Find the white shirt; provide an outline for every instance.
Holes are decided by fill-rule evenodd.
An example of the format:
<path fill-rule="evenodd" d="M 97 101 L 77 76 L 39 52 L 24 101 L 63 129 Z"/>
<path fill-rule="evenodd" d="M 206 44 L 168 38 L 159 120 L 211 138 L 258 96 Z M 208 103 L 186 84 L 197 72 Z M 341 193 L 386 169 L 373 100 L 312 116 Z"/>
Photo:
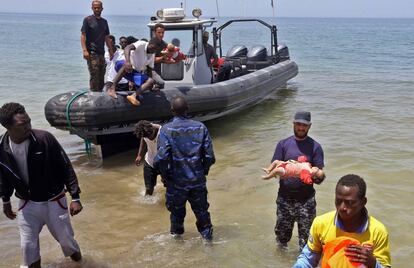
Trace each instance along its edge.
<path fill-rule="evenodd" d="M 114 53 L 114 55 L 112 61 L 107 62 L 107 67 L 105 77 L 107 82 L 113 82 L 116 75 L 117 75 L 117 71 L 115 69 L 116 62 L 121 60 L 125 60 L 124 51 L 125 50 L 119 49 Z M 128 80 L 124 78 L 122 78 L 119 82 L 119 84 L 123 84 L 128 83 Z"/>
<path fill-rule="evenodd" d="M 135 70 L 140 72 L 141 71 L 145 71 L 147 65 L 152 68 L 154 68 L 154 66 L 155 54 L 147 54 L 147 50 L 148 42 L 144 41 L 138 41 L 132 44 L 137 48 L 131 52 L 130 57 L 131 63 L 134 69 Z"/>
<path fill-rule="evenodd" d="M 29 178 L 27 160 L 28 150 L 30 142 L 29 138 L 19 144 L 14 143 L 9 137 L 9 145 L 11 149 L 14 159 L 15 159 L 20 172 L 19 174 L 21 175 L 23 180 L 28 184 L 29 184 Z"/>
<path fill-rule="evenodd" d="M 154 159 L 157 153 L 157 142 L 160 131 L 160 126 L 155 124 L 151 124 L 154 126 L 158 126 L 159 127 L 157 133 L 157 134 L 154 140 L 151 140 L 147 138 L 144 138 L 145 143 L 146 141 L 147 148 L 147 152 L 145 155 L 145 161 L 152 167 L 153 167 Z"/>

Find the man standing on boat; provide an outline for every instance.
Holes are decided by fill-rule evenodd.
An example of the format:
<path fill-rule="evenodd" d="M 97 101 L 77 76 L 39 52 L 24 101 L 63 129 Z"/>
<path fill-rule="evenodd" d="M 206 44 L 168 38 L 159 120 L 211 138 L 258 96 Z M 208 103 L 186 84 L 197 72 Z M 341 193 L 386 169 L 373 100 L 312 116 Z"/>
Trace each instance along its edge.
<path fill-rule="evenodd" d="M 206 56 L 207 64 L 210 69 L 211 73 L 211 81 L 212 83 L 214 79 L 212 78 L 214 77 L 213 72 L 213 66 L 216 66 L 218 62 L 218 57 L 213 46 L 208 43 L 209 37 L 209 33 L 206 31 L 203 32 L 202 40 L 204 48 L 204 52 Z"/>
<path fill-rule="evenodd" d="M 213 46 L 208 43 L 209 37 L 209 32 L 205 31 L 203 33 L 202 39 L 206 57 L 208 66 L 211 68 L 212 68 L 212 66 L 216 65 L 218 60 L 218 57 Z"/>
<path fill-rule="evenodd" d="M 115 48 L 109 37 L 110 33 L 108 23 L 101 15 L 103 8 L 102 1 L 92 1 L 92 8 L 93 14 L 84 18 L 81 30 L 81 44 L 84 58 L 87 62 L 90 75 L 90 91 L 103 91 L 106 66 L 104 55 L 105 54 L 104 43 L 107 45 L 109 52 L 110 59 L 111 61 L 115 52 Z"/>
<path fill-rule="evenodd" d="M 80 261 L 82 257 L 79 246 L 74 237 L 69 215 L 74 216 L 83 209 L 79 198 L 80 190 L 75 172 L 66 154 L 54 136 L 48 132 L 31 128 L 31 120 L 23 106 L 17 103 L 6 103 L 0 109 L 0 123 L 8 130 L 0 139 L 0 196 L 3 202 L 3 212 L 9 219 L 13 220 L 17 217 L 21 241 L 22 265 L 31 268 L 41 267 L 41 261 L 39 243 L 39 234 L 45 224 L 50 232 L 60 245 L 65 256 L 69 256 L 73 261 Z M 19 201 L 17 213 L 13 211 L 10 199 L 14 191 Z M 72 199 L 69 208 L 69 212 L 65 193 L 67 190 L 70 194 Z"/>
<path fill-rule="evenodd" d="M 164 88 L 165 82 L 162 78 L 161 75 L 161 63 L 165 63 L 166 61 L 165 54 L 164 56 L 161 52 L 167 47 L 167 43 L 163 40 L 165 32 L 165 26 L 161 23 L 157 23 L 154 27 L 154 37 L 148 42 L 153 45 L 154 45 L 155 49 L 154 70 L 153 74 L 152 76 L 155 82 L 157 87 L 161 89 Z"/>
<path fill-rule="evenodd" d="M 279 180 L 279 189 L 277 199 L 277 220 L 275 228 L 276 239 L 279 246 L 286 249 L 288 241 L 290 241 L 295 221 L 298 225 L 299 243 L 300 250 L 304 247 L 308 239 L 309 231 L 312 222 L 316 215 L 316 211 L 315 190 L 312 184 L 305 184 L 298 178 L 291 177 Z M 277 160 L 281 161 L 296 160 L 301 156 L 306 156 L 311 165 L 322 169 L 324 166 L 324 154 L 322 148 L 318 142 L 308 136 L 308 132 L 311 126 L 311 116 L 310 112 L 300 111 L 294 115 L 293 125 L 294 135 L 282 140 L 278 143 L 271 162 Z M 313 183 L 320 184 L 323 180 L 314 180 Z"/>
<path fill-rule="evenodd" d="M 192 120 L 186 118 L 188 107 L 186 100 L 182 97 L 176 97 L 171 102 L 171 109 L 174 116 L 172 122 L 166 124 L 161 128 L 158 141 L 158 151 L 154 161 L 154 167 L 159 170 L 165 182 L 167 188 L 166 193 L 166 204 L 167 208 L 170 212 L 171 227 L 170 231 L 172 235 L 180 235 L 184 233 L 184 220 L 186 213 L 186 203 L 188 200 L 197 219 L 196 224 L 198 230 L 204 239 L 208 240 L 212 239 L 213 228 L 208 210 L 209 206 L 207 199 L 206 177 L 211 166 L 215 161 L 211 138 L 205 125 L 200 122 Z"/>

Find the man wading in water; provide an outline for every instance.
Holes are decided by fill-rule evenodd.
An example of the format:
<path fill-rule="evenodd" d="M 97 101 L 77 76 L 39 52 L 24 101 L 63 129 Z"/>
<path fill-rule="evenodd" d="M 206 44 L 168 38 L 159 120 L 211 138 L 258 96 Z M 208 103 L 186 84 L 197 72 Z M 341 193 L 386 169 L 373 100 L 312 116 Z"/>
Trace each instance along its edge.
<path fill-rule="evenodd" d="M 8 130 L 0 139 L 0 196 L 3 201 L 3 212 L 9 219 L 13 220 L 17 217 L 21 241 L 22 265 L 31 268 L 41 268 L 41 262 L 39 242 L 39 234 L 45 224 L 52 235 L 59 243 L 65 256 L 69 256 L 73 261 L 80 261 L 82 257 L 79 246 L 75 239 L 70 220 L 65 192 L 69 192 L 72 199 L 69 206 L 69 210 L 71 217 L 77 214 L 83 209 L 79 198 L 80 190 L 75 172 L 66 154 L 54 136 L 48 132 L 31 128 L 31 120 L 23 106 L 17 103 L 6 103 L 0 109 L 0 123 Z M 14 191 L 19 201 L 17 216 L 12 209 L 10 198 Z"/>

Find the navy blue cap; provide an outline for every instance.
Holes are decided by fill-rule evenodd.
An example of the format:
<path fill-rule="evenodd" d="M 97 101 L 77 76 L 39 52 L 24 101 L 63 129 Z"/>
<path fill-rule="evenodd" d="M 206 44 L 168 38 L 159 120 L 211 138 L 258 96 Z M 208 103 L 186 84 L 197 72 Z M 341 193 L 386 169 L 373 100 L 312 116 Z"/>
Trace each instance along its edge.
<path fill-rule="evenodd" d="M 301 123 L 309 125 L 311 124 L 311 113 L 306 111 L 298 111 L 297 113 L 296 111 L 293 122 L 296 123 Z"/>

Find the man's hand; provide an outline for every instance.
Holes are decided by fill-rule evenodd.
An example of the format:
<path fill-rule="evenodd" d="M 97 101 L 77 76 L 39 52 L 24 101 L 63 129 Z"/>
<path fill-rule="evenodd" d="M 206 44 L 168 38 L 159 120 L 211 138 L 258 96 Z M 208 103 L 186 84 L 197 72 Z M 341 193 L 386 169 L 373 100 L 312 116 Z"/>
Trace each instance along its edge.
<path fill-rule="evenodd" d="M 16 217 L 16 213 L 12 211 L 12 208 L 11 203 L 5 203 L 7 204 L 3 204 L 3 211 L 7 218 L 12 219 L 10 220 L 14 220 Z"/>
<path fill-rule="evenodd" d="M 76 215 L 80 212 L 81 212 L 83 208 L 81 202 L 79 201 L 71 201 L 70 206 L 70 215 L 72 216 Z"/>
<path fill-rule="evenodd" d="M 138 166 L 142 164 L 142 159 L 141 155 L 138 155 L 135 160 L 135 164 Z"/>
<path fill-rule="evenodd" d="M 131 62 L 126 61 L 124 65 L 125 69 L 125 70 L 127 73 L 131 73 L 133 70 Z"/>
<path fill-rule="evenodd" d="M 367 266 L 367 268 L 375 268 L 376 264 L 376 259 L 373 255 L 373 250 L 371 246 L 365 245 L 364 246 L 358 245 L 349 245 L 345 250 L 345 254 L 349 259 L 351 262 L 355 262 L 363 264 Z"/>
<path fill-rule="evenodd" d="M 83 50 L 83 58 L 86 60 L 88 60 L 90 55 L 89 56 L 89 52 L 87 50 Z"/>

